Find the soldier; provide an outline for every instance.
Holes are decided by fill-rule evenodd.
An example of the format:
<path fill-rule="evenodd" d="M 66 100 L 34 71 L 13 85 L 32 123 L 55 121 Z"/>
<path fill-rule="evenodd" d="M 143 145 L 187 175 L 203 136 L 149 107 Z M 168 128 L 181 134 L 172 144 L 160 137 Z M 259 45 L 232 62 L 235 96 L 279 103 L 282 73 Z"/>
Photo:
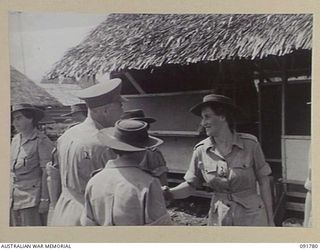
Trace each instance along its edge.
<path fill-rule="evenodd" d="M 51 226 L 75 226 L 80 225 L 80 216 L 84 203 L 84 194 L 86 185 L 90 177 L 92 172 L 100 168 L 104 167 L 107 161 L 115 157 L 114 153 L 110 151 L 108 147 L 100 143 L 96 136 L 100 129 L 114 126 L 115 121 L 119 119 L 122 113 L 122 102 L 124 99 L 120 96 L 121 84 L 121 79 L 112 79 L 104 83 L 98 84 L 82 90 L 78 91 L 77 96 L 86 102 L 88 109 L 87 119 L 83 122 L 69 129 L 58 139 L 57 146 L 57 150 L 61 180 L 61 193 L 53 212 L 52 221 Z"/>
<path fill-rule="evenodd" d="M 29 104 L 20 104 L 12 106 L 12 120 L 14 128 L 19 133 L 14 136 L 11 145 L 11 189 L 10 196 L 11 200 L 10 213 L 10 226 L 42 226 L 46 225 L 46 217 L 49 207 L 49 198 L 46 179 L 47 177 L 45 169 L 46 164 L 50 161 L 53 144 L 48 137 L 37 129 L 37 125 L 44 115 L 43 111 Z"/>
<path fill-rule="evenodd" d="M 158 177 L 162 186 L 167 185 L 168 185 L 167 176 L 168 168 L 166 167 L 166 163 L 162 153 L 161 152 L 158 148 L 154 147 L 152 150 L 148 150 L 146 153 L 144 158 L 141 163 L 141 168 L 151 173 L 153 176 Z M 121 119 L 130 119 L 143 121 L 147 123 L 148 124 L 147 128 L 149 129 L 150 128 L 150 124 L 155 122 L 156 120 L 153 118 L 149 117 L 145 117 L 144 111 L 141 109 L 135 109 L 133 110 L 129 110 L 125 111 L 121 117 Z"/>
<path fill-rule="evenodd" d="M 167 211 L 159 180 L 141 169 L 139 165 L 146 151 L 161 144 L 162 140 L 148 135 L 146 122 L 129 120 L 121 120 L 116 123 L 114 128 L 107 128 L 100 131 L 98 137 L 102 143 L 112 149 L 117 154 L 117 158 L 113 160 L 109 160 L 105 168 L 90 179 L 87 186 L 85 196 L 85 207 L 81 220 L 82 225 L 87 226 L 110 226 L 133 225 L 171 225 L 171 220 Z"/>
<path fill-rule="evenodd" d="M 176 199 L 185 198 L 191 194 L 202 182 L 206 182 L 214 191 L 210 207 L 208 225 L 223 226 L 274 226 L 273 217 L 271 193 L 268 175 L 272 172 L 266 161 L 260 145 L 256 137 L 252 135 L 243 133 L 237 133 L 234 129 L 234 116 L 239 110 L 234 104 L 231 98 L 221 95 L 211 94 L 205 96 L 202 102 L 194 106 L 190 111 L 194 114 L 202 117 L 202 126 L 205 128 L 208 138 L 202 141 L 195 146 L 193 154 L 188 171 L 184 176 L 185 182 L 174 188 L 163 187 L 164 193 L 166 197 L 172 197 Z M 259 182 L 260 192 L 259 196 L 256 188 Z"/>

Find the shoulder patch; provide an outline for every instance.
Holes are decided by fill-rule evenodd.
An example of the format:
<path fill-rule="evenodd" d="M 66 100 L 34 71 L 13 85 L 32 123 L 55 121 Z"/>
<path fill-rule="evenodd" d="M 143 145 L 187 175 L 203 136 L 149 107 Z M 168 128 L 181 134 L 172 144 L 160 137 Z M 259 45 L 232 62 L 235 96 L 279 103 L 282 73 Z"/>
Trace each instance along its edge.
<path fill-rule="evenodd" d="M 246 139 L 252 140 L 256 142 L 258 142 L 258 141 L 257 137 L 251 134 L 245 133 L 238 133 L 241 138 Z"/>

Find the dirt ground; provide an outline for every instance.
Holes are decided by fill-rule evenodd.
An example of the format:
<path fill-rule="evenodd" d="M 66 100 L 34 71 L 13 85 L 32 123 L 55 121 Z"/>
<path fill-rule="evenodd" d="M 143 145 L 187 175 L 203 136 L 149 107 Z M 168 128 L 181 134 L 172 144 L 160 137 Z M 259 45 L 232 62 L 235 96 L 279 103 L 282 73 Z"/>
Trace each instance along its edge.
<path fill-rule="evenodd" d="M 175 225 L 179 225 L 184 226 L 186 225 L 191 226 L 206 226 L 207 222 L 207 217 L 210 203 L 209 199 L 192 197 L 191 198 L 180 200 L 171 201 L 168 206 L 168 210 L 171 217 Z"/>

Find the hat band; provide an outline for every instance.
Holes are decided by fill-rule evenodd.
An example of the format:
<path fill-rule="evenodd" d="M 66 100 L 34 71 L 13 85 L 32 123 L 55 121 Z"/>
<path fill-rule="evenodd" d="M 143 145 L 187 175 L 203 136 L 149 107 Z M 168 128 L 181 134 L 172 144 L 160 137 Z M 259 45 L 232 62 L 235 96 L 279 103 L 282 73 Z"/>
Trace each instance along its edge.
<path fill-rule="evenodd" d="M 136 131 L 133 133 L 130 131 L 119 130 L 117 127 L 114 133 L 114 137 L 120 141 L 127 143 L 143 143 L 147 141 L 149 137 L 146 129 L 138 131 Z"/>

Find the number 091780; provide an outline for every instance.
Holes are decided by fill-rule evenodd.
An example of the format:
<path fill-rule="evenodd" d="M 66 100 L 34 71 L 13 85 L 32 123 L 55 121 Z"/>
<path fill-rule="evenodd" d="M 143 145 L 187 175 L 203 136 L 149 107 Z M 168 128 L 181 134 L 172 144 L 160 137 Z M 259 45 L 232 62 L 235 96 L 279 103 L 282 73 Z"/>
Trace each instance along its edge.
<path fill-rule="evenodd" d="M 304 244 L 300 244 L 300 248 L 305 249 L 314 249 L 318 248 L 318 244 L 308 243 L 302 243 Z"/>

